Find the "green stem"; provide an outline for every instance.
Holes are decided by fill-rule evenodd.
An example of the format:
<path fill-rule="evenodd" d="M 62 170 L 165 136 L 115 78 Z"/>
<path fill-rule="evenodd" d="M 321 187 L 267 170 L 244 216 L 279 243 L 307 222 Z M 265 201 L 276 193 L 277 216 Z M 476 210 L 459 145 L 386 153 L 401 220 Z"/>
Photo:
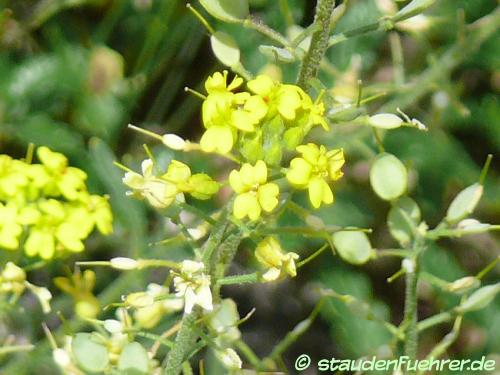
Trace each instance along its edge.
<path fill-rule="evenodd" d="M 184 316 L 182 320 L 182 325 L 176 337 L 174 346 L 172 348 L 168 353 L 166 360 L 166 365 L 164 371 L 164 375 L 177 375 L 181 370 L 184 363 L 196 342 L 197 336 L 196 331 L 192 329 L 199 315 L 197 309 L 189 314 Z"/>
<path fill-rule="evenodd" d="M 431 91 L 436 87 L 436 82 L 440 81 L 443 77 L 447 77 L 451 71 L 471 55 L 491 36 L 497 31 L 500 24 L 500 8 L 496 8 L 498 9 L 467 26 L 467 34 L 463 42 L 456 43 L 451 47 L 430 67 L 418 77 L 412 81 L 412 85 L 406 85 L 403 92 L 377 110 L 381 113 L 391 112 L 399 108 L 404 109 L 418 102 L 418 100 Z"/>
<path fill-rule="evenodd" d="M 260 365 L 260 360 L 256 354 L 254 352 L 243 340 L 240 339 L 236 341 L 235 345 L 239 352 L 243 354 L 243 355 L 248 361 L 252 366 L 253 368 L 258 369 L 260 368 L 261 364 Z"/>
<path fill-rule="evenodd" d="M 276 345 L 268 357 L 276 361 L 276 360 L 280 359 L 282 354 L 302 335 L 309 329 L 318 314 L 319 313 L 324 302 L 323 297 L 318 303 L 309 316 L 304 320 L 300 322 L 295 326 L 293 330 L 288 333 L 281 342 Z"/>
<path fill-rule="evenodd" d="M 240 275 L 229 276 L 221 278 L 222 279 L 217 280 L 218 285 L 232 285 L 236 284 L 255 283 L 259 281 L 259 275 L 256 271 L 256 273 Z"/>
<path fill-rule="evenodd" d="M 415 360 L 417 356 L 418 337 L 417 322 L 417 285 L 418 279 L 416 269 L 412 272 L 406 272 L 405 308 L 404 315 L 405 328 L 404 333 L 405 337 L 404 350 L 405 355 L 409 357 L 411 360 Z M 409 374 L 415 373 L 410 371 Z"/>
<path fill-rule="evenodd" d="M 288 47 L 290 44 L 287 38 L 286 38 L 281 34 L 268 26 L 261 21 L 251 16 L 250 16 L 241 23 L 246 28 L 255 30 L 259 32 L 270 39 L 284 47 Z"/>
<path fill-rule="evenodd" d="M 416 238 L 414 239 L 412 251 L 412 256 L 406 258 L 403 263 L 406 273 L 405 302 L 404 317 L 402 325 L 399 327 L 403 329 L 404 335 L 404 354 L 409 357 L 410 360 L 414 360 L 417 358 L 418 350 L 418 337 L 417 314 L 418 297 L 417 293 L 417 289 L 419 274 L 419 256 L 422 251 L 425 250 L 425 240 L 416 232 Z M 415 371 L 411 370 L 407 374 L 415 374 Z M 407 266 L 404 262 L 408 262 Z"/>
<path fill-rule="evenodd" d="M 0 355 L 4 355 L 6 354 L 18 352 L 23 351 L 30 351 L 36 346 L 32 345 L 28 344 L 29 345 L 23 345 L 5 346 L 0 348 Z"/>
<path fill-rule="evenodd" d="M 310 47 L 302 62 L 302 65 L 299 73 L 298 84 L 301 87 L 306 90 L 310 87 L 310 80 L 317 76 L 320 66 L 322 60 L 328 47 L 328 42 L 330 30 L 330 21 L 335 5 L 335 0 L 318 0 L 317 2 L 314 23 L 315 24 L 319 25 L 318 30 L 312 34 Z"/>
<path fill-rule="evenodd" d="M 418 332 L 421 332 L 429 328 L 439 324 L 448 322 L 453 319 L 454 315 L 450 312 L 443 312 L 428 318 L 421 321 L 417 324 L 417 328 Z"/>

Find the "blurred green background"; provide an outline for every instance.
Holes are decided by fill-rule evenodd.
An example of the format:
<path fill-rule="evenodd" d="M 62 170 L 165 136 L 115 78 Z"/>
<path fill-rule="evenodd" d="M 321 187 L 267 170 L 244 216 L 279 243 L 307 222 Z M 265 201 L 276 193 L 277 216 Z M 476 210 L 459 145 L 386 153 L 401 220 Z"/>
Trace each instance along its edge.
<path fill-rule="evenodd" d="M 0 0 L 0 152 L 22 158 L 29 142 L 65 153 L 73 164 L 88 172 L 90 191 L 109 195 L 115 217 L 115 233 L 106 238 L 96 236 L 87 241 L 87 251 L 77 259 L 99 260 L 117 256 L 182 258 L 185 252 L 181 244 L 147 245 L 172 235 L 167 223 L 143 204 L 126 197 L 121 171 L 112 165 L 114 159 L 137 169 L 145 154 L 142 144 L 148 143 L 160 162 L 166 164 L 175 154 L 126 128 L 129 122 L 159 133 L 175 133 L 196 141 L 201 132 L 200 99 L 183 92 L 185 86 L 202 91 L 205 77 L 223 68 L 213 56 L 206 31 L 179 0 Z M 410 194 L 419 204 L 430 227 L 440 222 L 450 201 L 462 189 L 476 181 L 488 153 L 496 155 L 487 179 L 484 196 L 474 217 L 483 222 L 498 223 L 500 218 L 500 181 L 498 172 L 500 143 L 500 36 L 498 32 L 472 43 L 463 27 L 495 11 L 496 0 L 439 0 L 426 14 L 431 23 L 424 31 L 397 30 L 403 49 L 406 85 L 395 85 L 389 36 L 384 32 L 376 32 L 335 45 L 328 53 L 329 68 L 321 72 L 321 80 L 327 88 L 352 87 L 352 79 L 362 79 L 368 91 L 388 93 L 372 103 L 372 111 L 401 109 L 430 127 L 427 133 L 405 128 L 390 132 L 384 139 L 385 147 L 412 168 Z M 350 293 L 372 303 L 380 315 L 398 325 L 402 317 L 404 281 L 398 280 L 389 285 L 385 279 L 399 269 L 398 259 L 381 259 L 360 267 L 351 266 L 327 254 L 303 268 L 296 279 L 267 286 L 226 287 L 225 295 L 235 298 L 242 316 L 256 306 L 255 315 L 241 327 L 245 340 L 262 357 L 298 322 L 306 317 L 315 305 L 310 286 L 318 282 L 341 293 Z M 375 248 L 395 247 L 384 223 L 389 206 L 375 197 L 368 183 L 369 162 L 377 150 L 370 133 L 345 123 L 333 126 L 324 143 L 345 148 L 347 160 L 346 176 L 336 188 L 336 204 L 322 209 L 320 215 L 326 223 L 374 228 L 370 237 Z M 364 321 L 350 314 L 343 305 L 329 301 L 310 330 L 285 355 L 289 367 L 300 353 L 309 353 L 315 360 L 328 357 L 351 358 L 382 353 L 390 338 L 380 323 Z M 56 374 L 41 327 L 43 320 L 56 332 L 61 322 L 54 313 L 47 320 L 28 296 L 20 309 L 4 314 L 0 327 L 0 342 L 13 333 L 22 341 L 43 342 L 34 352 L 0 358 L 2 374 Z M 476 273 L 500 254 L 498 234 L 486 234 L 440 242 L 425 254 L 424 269 L 448 281 Z M 500 351 L 500 305 L 496 303 L 467 317 L 459 338 L 447 353 L 454 358 L 477 358 Z M 162 281 L 162 271 L 125 273 L 97 272 L 97 290 L 102 306 L 119 300 L 121 294 L 143 290 L 148 281 Z M 257 33 L 232 25 L 219 24 L 207 16 L 217 29 L 227 31 L 238 41 L 246 68 L 253 73 L 269 68 L 270 61 L 258 51 L 259 45 L 272 43 Z M 49 286 L 55 297 L 55 308 L 69 318 L 72 314 L 72 302 L 51 284 L 52 277 L 63 275 L 73 268 L 75 258 L 59 260 L 47 268 L 30 272 L 29 280 Z M 352 0 L 336 31 L 348 30 L 373 22 L 383 15 L 380 0 Z M 252 0 L 251 12 L 285 35 L 291 20 L 283 15 L 283 1 Z M 419 312 L 420 320 L 456 304 L 458 300 L 422 282 Z M 177 159 L 188 160 L 193 169 L 224 177 L 230 165 L 201 155 L 176 155 Z M 315 1 L 288 0 L 294 23 L 304 27 L 312 21 Z M 307 254 L 319 244 L 309 239 L 291 236 L 282 239 L 287 250 Z M 421 338 L 421 350 L 424 354 L 452 328 L 445 324 L 428 331 Z M 232 271 L 241 272 L 251 261 L 252 248 L 242 248 Z M 298 67 L 292 63 L 283 68 L 283 81 L 294 82 Z M 500 271 L 498 265 L 487 277 L 485 283 L 497 281 Z M 72 319 L 64 329 L 77 331 L 82 324 Z M 216 202 L 199 206 L 208 212 Z M 294 225 L 294 217 L 284 217 L 283 221 Z"/>

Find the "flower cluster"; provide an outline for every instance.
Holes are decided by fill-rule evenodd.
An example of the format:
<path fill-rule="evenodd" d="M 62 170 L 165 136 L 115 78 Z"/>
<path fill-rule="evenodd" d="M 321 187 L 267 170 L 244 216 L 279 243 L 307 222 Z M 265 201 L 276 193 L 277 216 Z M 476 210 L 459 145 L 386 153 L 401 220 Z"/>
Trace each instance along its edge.
<path fill-rule="evenodd" d="M 174 159 L 168 167 L 167 172 L 163 174 L 156 175 L 154 170 L 155 166 L 151 159 L 146 159 L 141 163 L 142 175 L 132 171 L 128 171 L 123 178 L 123 183 L 132 189 L 128 194 L 141 199 L 146 199 L 153 207 L 161 209 L 169 207 L 175 200 L 184 201 L 184 193 L 188 193 L 195 198 L 203 200 L 208 199 L 219 190 L 219 184 L 211 179 L 210 176 L 201 173 L 197 174 L 192 174 L 190 168 L 185 164 Z"/>
<path fill-rule="evenodd" d="M 265 75 L 260 75 L 247 83 L 248 91 L 235 92 L 243 85 L 243 80 L 239 77 L 235 77 L 228 85 L 227 78 L 227 71 L 217 72 L 207 79 L 205 87 L 208 94 L 203 104 L 203 123 L 206 129 L 200 141 L 202 151 L 228 154 L 237 144 L 239 153 L 247 160 L 253 163 L 260 159 L 271 165 L 276 165 L 280 162 L 283 148 L 294 149 L 314 125 L 320 125 L 325 129 L 329 128 L 324 116 L 324 106 L 320 98 L 315 102 L 298 86 L 275 82 L 269 77 Z"/>
<path fill-rule="evenodd" d="M 84 248 L 83 242 L 96 227 L 103 234 L 112 233 L 112 214 L 106 197 L 89 194 L 86 185 L 86 173 L 79 169 L 69 166 L 66 156 L 41 146 L 36 153 L 41 163 L 35 164 L 13 159 L 6 155 L 0 155 L 0 249 L 15 250 L 22 248 L 28 256 L 39 256 L 45 260 L 70 252 L 81 252 Z"/>

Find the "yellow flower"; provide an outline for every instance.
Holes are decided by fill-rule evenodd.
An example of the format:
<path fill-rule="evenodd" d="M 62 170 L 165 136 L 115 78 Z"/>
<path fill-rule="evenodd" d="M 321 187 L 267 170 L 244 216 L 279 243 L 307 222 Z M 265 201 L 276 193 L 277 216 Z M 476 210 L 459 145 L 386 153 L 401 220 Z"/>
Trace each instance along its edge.
<path fill-rule="evenodd" d="M 323 102 L 321 101 L 322 95 L 317 98 L 315 102 L 313 102 L 309 95 L 300 88 L 299 94 L 300 92 L 302 103 L 302 112 L 299 116 L 299 123 L 305 127 L 306 134 L 312 127 L 316 125 L 320 125 L 324 130 L 329 130 L 329 126 L 324 115 L 325 109 Z"/>
<path fill-rule="evenodd" d="M 296 268 L 295 261 L 299 258 L 298 254 L 291 252 L 284 254 L 279 243 L 274 237 L 267 237 L 258 244 L 255 251 L 255 255 L 258 261 L 269 269 L 263 276 L 263 279 L 267 281 L 273 281 L 286 274 L 292 277 L 296 277 Z"/>
<path fill-rule="evenodd" d="M 18 222 L 17 215 L 18 217 L 18 207 L 14 204 L 12 202 L 4 205 L 0 202 L 0 247 L 9 250 L 14 250 L 18 249 L 19 245 L 19 238 L 22 232 L 22 226 Z"/>
<path fill-rule="evenodd" d="M 110 205 L 107 197 L 103 197 L 98 195 L 90 195 L 88 203 L 89 212 L 89 216 L 91 217 L 93 222 L 100 232 L 105 235 L 112 233 L 113 229 L 112 223 L 113 217 Z"/>
<path fill-rule="evenodd" d="M 56 255 L 56 251 L 61 252 L 65 251 L 76 252 L 81 252 L 84 248 L 83 241 L 88 235 L 91 229 L 92 224 L 85 215 L 85 211 L 82 209 L 72 215 L 68 214 L 71 209 L 61 202 L 54 199 L 50 199 L 39 202 L 38 206 L 41 216 L 31 228 L 24 247 L 27 255 L 32 256 L 40 255 L 44 259 L 51 259 Z"/>
<path fill-rule="evenodd" d="M 122 180 L 124 184 L 133 189 L 128 194 L 138 196 L 136 197 L 145 198 L 153 207 L 160 208 L 165 208 L 171 205 L 178 193 L 178 190 L 175 184 L 166 180 L 159 178 L 153 174 L 154 165 L 152 159 L 146 159 L 141 163 L 142 175 L 132 171 L 126 173 Z"/>
<path fill-rule="evenodd" d="M 227 86 L 227 70 L 222 73 L 216 72 L 213 76 L 208 78 L 205 85 L 208 93 L 207 97 L 204 101 L 202 109 L 203 124 L 207 129 L 200 140 L 200 144 L 203 151 L 208 152 L 218 152 L 224 154 L 230 152 L 237 138 L 237 131 L 252 132 L 255 130 L 255 125 L 266 115 L 267 107 L 262 98 L 256 95 L 252 96 L 247 92 L 233 93 L 232 91 L 239 87 L 243 81 L 241 78 L 237 77 Z"/>
<path fill-rule="evenodd" d="M 47 195 L 61 195 L 70 201 L 78 199 L 81 192 L 85 190 L 85 181 L 87 177 L 86 173 L 81 170 L 80 169 L 68 166 L 68 160 L 63 154 L 51 151 L 48 147 L 43 146 L 37 149 L 37 155 L 41 162 L 48 172 L 51 178 L 50 183 L 44 188 Z"/>
<path fill-rule="evenodd" d="M 69 277 L 58 277 L 54 278 L 54 284 L 65 293 L 71 296 L 75 303 L 75 312 L 80 318 L 87 319 L 93 319 L 100 313 L 100 301 L 93 295 L 92 291 L 95 285 L 96 276 L 94 271 L 90 270 L 86 270 L 82 273 L 78 270 Z"/>
<path fill-rule="evenodd" d="M 286 120 L 294 120 L 296 115 L 296 111 L 300 108 L 302 104 L 298 86 L 276 83 L 269 77 L 265 75 L 260 75 L 247 83 L 248 88 L 254 93 L 261 97 L 268 107 L 268 113 L 271 118 L 276 111 Z"/>
<path fill-rule="evenodd" d="M 236 218 L 241 219 L 247 216 L 252 220 L 257 220 L 260 216 L 263 209 L 266 212 L 271 212 L 277 206 L 278 202 L 279 186 L 273 183 L 267 183 L 267 166 L 262 160 L 258 160 L 254 167 L 247 163 L 243 164 L 240 171 L 233 170 L 229 176 L 229 183 L 237 195 L 234 202 L 233 211 Z"/>
<path fill-rule="evenodd" d="M 0 293 L 12 293 L 16 295 L 21 295 L 25 288 L 26 274 L 24 270 L 12 262 L 8 261 L 3 268 L 0 273 Z"/>
<path fill-rule="evenodd" d="M 205 84 L 205 88 L 208 94 L 212 94 L 229 92 L 233 91 L 242 85 L 243 79 L 237 76 L 236 76 L 228 86 L 227 84 L 227 79 L 228 71 L 224 70 L 222 73 L 216 72 L 206 80 Z"/>
<path fill-rule="evenodd" d="M 336 149 L 328 151 L 324 146 L 318 146 L 312 143 L 308 143 L 310 144 L 298 146 L 297 149 L 303 156 L 295 158 L 291 161 L 289 169 L 286 176 L 289 182 L 295 187 L 299 189 L 309 189 L 309 198 L 314 208 L 319 208 L 322 203 L 329 204 L 333 203 L 334 197 L 328 182 L 337 180 L 343 176 L 341 169 L 345 161 L 342 149 Z"/>
<path fill-rule="evenodd" d="M 102 233 L 110 234 L 112 227 L 112 214 L 106 198 L 96 195 L 90 195 L 85 184 L 86 173 L 77 168 L 69 167 L 67 157 L 46 147 L 39 147 L 36 153 L 42 164 L 29 164 L 24 161 L 12 159 L 6 155 L 0 155 L 0 248 L 14 250 L 20 247 L 20 238 L 25 238 L 23 246 L 26 256 L 40 256 L 46 259 L 69 252 L 79 252 L 84 250 L 83 240 L 89 236 L 96 225 Z"/>
<path fill-rule="evenodd" d="M 23 189 L 28 183 L 28 178 L 26 175 L 26 164 L 18 160 L 14 160 L 6 155 L 0 155 L 0 199 L 8 199 L 17 195 L 21 189 Z"/>

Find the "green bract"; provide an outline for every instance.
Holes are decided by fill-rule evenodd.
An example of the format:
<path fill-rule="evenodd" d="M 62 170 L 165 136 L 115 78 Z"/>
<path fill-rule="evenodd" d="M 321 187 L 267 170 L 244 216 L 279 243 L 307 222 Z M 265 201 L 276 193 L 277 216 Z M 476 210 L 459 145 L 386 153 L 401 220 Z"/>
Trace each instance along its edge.
<path fill-rule="evenodd" d="M 373 252 L 370 242 L 365 233 L 354 231 L 341 231 L 333 234 L 332 239 L 335 247 L 341 257 L 349 263 L 360 265 L 366 263 L 370 258 Z"/>
<path fill-rule="evenodd" d="M 149 374 L 149 359 L 147 351 L 137 342 L 133 342 L 127 344 L 123 349 L 120 355 L 118 362 L 118 368 L 123 374 L 130 375 L 136 375 Z"/>
<path fill-rule="evenodd" d="M 247 0 L 200 0 L 201 5 L 214 17 L 223 21 L 228 22 L 239 22 L 247 17 L 249 13 L 249 6 Z"/>
<path fill-rule="evenodd" d="M 221 32 L 216 32 L 210 37 L 212 49 L 215 55 L 220 62 L 225 65 L 229 67 L 234 67 L 239 63 L 240 59 L 240 51 L 238 46 L 234 39 L 229 35 L 225 33 Z"/>
<path fill-rule="evenodd" d="M 91 334 L 87 333 L 77 333 L 72 342 L 72 352 L 78 364 L 82 369 L 91 373 L 103 372 L 109 363 L 109 354 L 107 348 L 94 340 Z"/>
<path fill-rule="evenodd" d="M 404 194 L 407 188 L 407 181 L 408 177 L 406 168 L 400 160 L 392 154 L 382 153 L 376 159 L 370 170 L 370 180 L 372 188 L 379 197 L 385 200 L 393 200 Z"/>
<path fill-rule="evenodd" d="M 453 223 L 457 222 L 471 214 L 474 210 L 478 203 L 482 195 L 483 191 L 483 186 L 477 183 L 475 183 L 460 192 L 455 198 L 450 205 L 447 211 L 446 218 L 447 222 Z"/>

